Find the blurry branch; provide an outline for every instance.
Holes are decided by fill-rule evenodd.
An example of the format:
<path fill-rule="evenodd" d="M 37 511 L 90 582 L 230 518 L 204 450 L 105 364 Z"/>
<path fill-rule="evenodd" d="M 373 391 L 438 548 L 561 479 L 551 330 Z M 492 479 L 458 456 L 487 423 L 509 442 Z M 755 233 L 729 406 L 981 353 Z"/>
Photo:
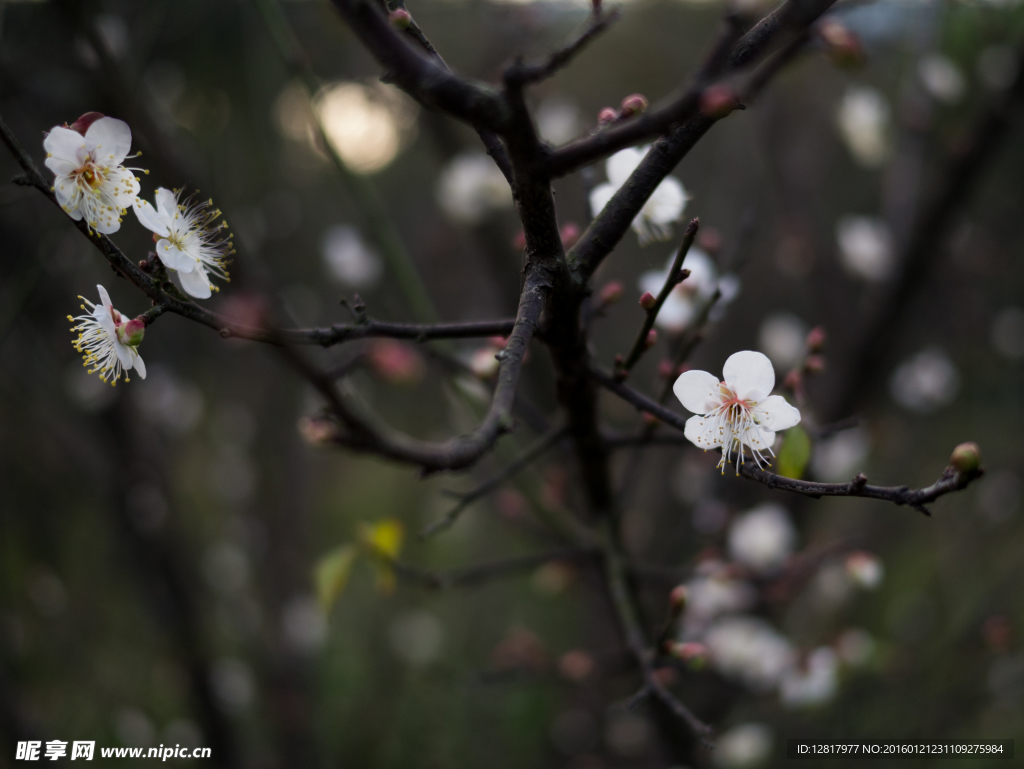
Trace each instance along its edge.
<path fill-rule="evenodd" d="M 301 46 L 277 0 L 255 0 L 270 34 L 290 71 L 303 85 L 322 148 L 330 157 L 349 192 L 364 216 L 371 232 L 414 315 L 419 321 L 430 322 L 438 320 L 439 316 L 423 280 L 403 243 L 401 236 L 371 181 L 351 170 L 328 137 L 317 108 L 316 100 L 321 84 L 311 67 L 309 57 Z"/>
<path fill-rule="evenodd" d="M 594 559 L 599 553 L 595 549 L 574 547 L 560 549 L 534 554 L 515 556 L 471 566 L 440 572 L 427 570 L 401 563 L 379 549 L 372 549 L 371 554 L 385 565 L 393 570 L 399 579 L 431 590 L 442 590 L 460 587 L 474 586 L 494 579 L 508 576 L 535 568 L 540 565 L 553 561 L 588 560 Z"/>
<path fill-rule="evenodd" d="M 348 341 L 370 338 L 382 338 L 405 339 L 420 342 L 436 339 L 451 339 L 505 336 L 511 333 L 515 325 L 515 319 L 468 322 L 426 324 L 400 323 L 368 319 L 364 322 L 349 324 L 335 324 L 330 327 L 286 330 L 281 332 L 288 341 L 315 344 L 327 347 Z"/>
<path fill-rule="evenodd" d="M 529 64 L 519 64 L 515 69 L 515 77 L 522 83 L 536 83 L 551 77 L 559 70 L 565 67 L 595 38 L 620 19 L 621 13 L 616 9 L 606 14 L 596 7 L 583 30 L 561 48 L 553 53 L 544 62 Z"/>
<path fill-rule="evenodd" d="M 863 497 L 888 501 L 900 506 L 908 505 L 925 514 L 931 515 L 925 505 L 946 494 L 961 490 L 983 474 L 982 470 L 971 472 L 959 472 L 948 466 L 942 476 L 936 483 L 922 489 L 912 490 L 905 486 L 893 487 L 869 486 L 865 475 L 859 474 L 851 483 L 820 483 L 787 478 L 758 468 L 749 461 L 739 465 L 739 472 L 746 478 L 760 482 L 773 489 L 779 489 L 812 497 L 833 496 Z M 662 421 L 681 431 L 685 430 L 686 419 L 615 379 L 612 375 L 595 368 L 590 373 L 601 385 L 641 411 L 654 415 Z"/>
<path fill-rule="evenodd" d="M 815 498 L 830 496 L 862 497 L 888 501 L 900 506 L 907 505 L 930 517 L 930 512 L 925 505 L 947 494 L 964 489 L 974 480 L 980 477 L 984 471 L 980 469 L 972 472 L 959 472 L 952 467 L 947 467 L 938 481 L 925 488 L 912 490 L 905 486 L 893 487 L 872 486 L 867 484 L 867 478 L 863 473 L 859 474 L 849 483 L 819 483 L 788 478 L 765 471 L 748 461 L 740 465 L 740 473 L 745 477 L 762 483 L 770 488 L 788 491 Z"/>
<path fill-rule="evenodd" d="M 616 617 L 627 646 L 641 671 L 644 683 L 639 693 L 631 699 L 634 703 L 644 696 L 652 696 L 686 724 L 706 747 L 710 747 L 711 728 L 702 722 L 657 679 L 653 662 L 654 656 L 647 643 L 628 584 L 628 565 L 616 542 L 609 535 L 609 542 L 604 549 L 604 579 Z"/>
<path fill-rule="evenodd" d="M 566 432 L 565 427 L 559 426 L 540 438 L 519 456 L 490 478 L 471 490 L 463 493 L 453 492 L 448 493 L 459 498 L 458 503 L 442 518 L 423 528 L 419 536 L 425 538 L 445 530 L 452 526 L 465 509 L 500 486 L 505 481 L 539 457 L 562 438 Z"/>
<path fill-rule="evenodd" d="M 689 275 L 688 271 L 683 270 L 683 264 L 686 256 L 695 239 L 699 224 L 699 220 L 695 217 L 686 228 L 683 239 L 668 273 L 666 280 L 653 305 L 645 311 L 645 318 L 631 349 L 624 362 L 620 365 L 616 364 L 616 373 L 623 375 L 628 374 L 649 346 L 648 338 L 663 304 L 677 285 Z"/>
<path fill-rule="evenodd" d="M 279 335 L 280 349 L 286 360 L 315 387 L 328 403 L 330 410 L 340 423 L 344 431 L 330 437 L 330 441 L 345 447 L 377 454 L 398 461 L 419 465 L 424 471 L 453 470 L 471 465 L 493 446 L 501 435 L 510 431 L 513 426 L 512 410 L 523 359 L 538 322 L 550 284 L 543 271 L 535 270 L 528 275 L 523 291 L 515 325 L 504 349 L 499 354 L 497 381 L 489 408 L 482 422 L 473 432 L 441 442 L 424 441 L 391 430 L 380 424 L 340 390 L 331 376 L 315 367 Z"/>
<path fill-rule="evenodd" d="M 894 339 L 901 319 L 912 306 L 914 298 L 928 285 L 927 277 L 941 261 L 939 255 L 943 241 L 956 218 L 956 212 L 967 202 L 1006 135 L 1024 97 L 1024 47 L 1018 49 L 1016 77 L 1010 88 L 978 121 L 962 154 L 949 161 L 941 182 L 934 186 L 935 192 L 916 221 L 904 252 L 898 259 L 899 275 L 878 303 L 878 309 L 862 334 L 842 391 L 831 411 L 832 415 L 848 413 L 873 390 L 876 378 L 884 373 L 883 358 Z"/>
<path fill-rule="evenodd" d="M 803 47 L 806 41 L 806 29 L 836 0 L 812 0 L 805 4 L 789 0 L 786 4 L 765 19 L 739 41 L 722 71 L 728 73 L 753 63 L 781 44 L 780 49 L 738 89 L 719 83 L 706 92 L 714 97 L 710 104 L 684 122 L 676 125 L 664 136 L 655 142 L 626 182 L 612 197 L 566 256 L 574 278 L 579 284 L 586 284 L 597 268 L 628 230 L 643 206 L 660 183 L 715 123 L 757 96 L 770 81 Z"/>

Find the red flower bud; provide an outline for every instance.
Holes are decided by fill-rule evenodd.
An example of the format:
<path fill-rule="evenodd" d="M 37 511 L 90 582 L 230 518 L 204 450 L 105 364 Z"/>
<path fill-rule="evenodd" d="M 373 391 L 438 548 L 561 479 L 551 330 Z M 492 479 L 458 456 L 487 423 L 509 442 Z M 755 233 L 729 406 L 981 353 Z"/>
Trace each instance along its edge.
<path fill-rule="evenodd" d="M 699 102 L 699 109 L 704 115 L 716 119 L 724 118 L 740 106 L 736 92 L 731 87 L 717 83 L 707 88 L 702 92 Z"/>
<path fill-rule="evenodd" d="M 641 307 L 646 311 L 653 309 L 656 303 L 656 297 L 649 292 L 645 292 L 640 298 L 639 303 Z"/>
<path fill-rule="evenodd" d="M 610 107 L 605 107 L 599 112 L 598 119 L 598 123 L 602 125 L 614 122 L 619 119 L 620 115 L 616 110 Z"/>
<path fill-rule="evenodd" d="M 397 29 L 402 30 L 408 29 L 412 22 L 411 14 L 405 9 L 400 8 L 390 12 L 388 18 L 391 24 Z"/>
<path fill-rule="evenodd" d="M 93 111 L 82 114 L 74 123 L 67 127 L 81 134 L 84 136 L 90 126 L 96 121 L 104 117 L 103 113 Z"/>
<path fill-rule="evenodd" d="M 641 114 L 647 110 L 649 104 L 647 98 L 641 94 L 637 93 L 625 97 L 621 103 L 621 115 L 623 118 Z"/>
<path fill-rule="evenodd" d="M 802 377 L 801 373 L 797 368 L 789 372 L 785 377 L 783 381 L 783 387 L 791 391 L 795 391 L 799 389 L 801 385 L 801 381 Z"/>

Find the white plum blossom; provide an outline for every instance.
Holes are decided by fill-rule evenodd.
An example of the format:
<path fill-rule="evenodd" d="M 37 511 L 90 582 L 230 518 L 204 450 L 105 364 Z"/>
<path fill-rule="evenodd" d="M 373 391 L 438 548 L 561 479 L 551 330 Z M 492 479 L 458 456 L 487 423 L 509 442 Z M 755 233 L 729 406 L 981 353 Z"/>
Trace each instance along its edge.
<path fill-rule="evenodd" d="M 444 212 L 455 221 L 470 224 L 481 222 L 490 212 L 513 206 L 513 200 L 511 190 L 507 181 L 492 159 L 482 152 L 473 152 L 457 156 L 443 170 L 437 186 L 437 199 Z"/>
<path fill-rule="evenodd" d="M 331 276 L 341 283 L 357 289 L 371 289 L 379 280 L 383 272 L 384 265 L 379 256 L 365 244 L 358 230 L 350 225 L 334 225 L 324 233 L 321 242 L 321 253 L 325 264 Z"/>
<path fill-rule="evenodd" d="M 686 329 L 698 315 L 717 290 L 721 290 L 723 300 L 729 286 L 719 285 L 726 282 L 725 278 L 719 279 L 714 261 L 701 249 L 692 246 L 686 257 L 683 266 L 690 271 L 690 275 L 672 289 L 661 308 L 655 322 L 660 327 L 670 332 L 677 333 Z M 671 254 L 663 270 L 653 270 L 642 273 L 638 281 L 639 291 L 657 296 L 662 289 L 671 269 L 675 256 Z"/>
<path fill-rule="evenodd" d="M 894 264 L 895 248 L 892 232 L 881 218 L 856 215 L 846 215 L 839 219 L 836 228 L 836 235 L 842 265 L 851 274 L 859 278 L 875 282 L 884 281 L 890 277 Z"/>
<path fill-rule="evenodd" d="M 122 214 L 134 203 L 140 190 L 139 179 L 133 174 L 134 169 L 123 166 L 131 145 L 131 130 L 125 122 L 111 117 L 100 117 L 91 122 L 83 134 L 69 127 L 57 126 L 48 133 L 43 143 L 47 156 L 45 164 L 55 175 L 53 191 L 63 210 L 75 221 L 84 219 L 90 229 L 103 234 L 110 234 L 119 231 Z M 83 116 L 75 125 L 85 125 L 89 116 Z"/>
<path fill-rule="evenodd" d="M 783 676 L 780 687 L 780 699 L 787 707 L 804 707 L 822 704 L 834 698 L 838 689 L 839 660 L 834 650 L 827 646 L 816 648 L 807 656 L 804 668 L 793 668 Z"/>
<path fill-rule="evenodd" d="M 631 226 L 638 233 L 640 244 L 645 245 L 650 242 L 668 240 L 672 235 L 672 224 L 680 219 L 689 198 L 682 184 L 672 176 L 666 176 L 656 188 L 633 221 Z M 627 148 L 612 155 L 605 164 L 608 182 L 595 187 L 590 194 L 590 204 L 593 215 L 597 215 L 608 203 L 616 192 L 624 185 L 646 155 L 649 147 L 639 148 Z"/>
<path fill-rule="evenodd" d="M 723 367 L 724 383 L 708 372 L 693 370 L 684 372 L 676 381 L 672 389 L 683 406 L 697 415 L 687 420 L 684 433 L 687 439 L 704 450 L 722 448 L 722 457 L 717 466 L 723 470 L 735 452 L 737 472 L 748 448 L 759 467 L 768 463 L 765 452 L 771 455 L 776 431 L 787 429 L 799 423 L 801 413 L 780 395 L 770 395 L 775 383 L 775 374 L 770 360 L 762 353 L 754 351 L 740 351 L 730 356 Z"/>
<path fill-rule="evenodd" d="M 731 728 L 718 738 L 712 757 L 714 765 L 723 769 L 749 769 L 766 764 L 771 757 L 774 740 L 773 733 L 769 727 L 760 723 L 744 723 Z"/>
<path fill-rule="evenodd" d="M 806 340 L 809 329 L 802 319 L 790 312 L 778 311 L 770 314 L 764 318 L 759 329 L 758 336 L 759 348 L 769 357 L 773 364 L 784 370 L 788 370 L 799 364 L 806 351 Z"/>
<path fill-rule="evenodd" d="M 758 506 L 738 518 L 731 526 L 728 537 L 729 554 L 734 561 L 757 573 L 770 573 L 778 570 L 792 553 L 796 547 L 797 534 L 786 510 L 778 504 L 767 503 Z"/>
<path fill-rule="evenodd" d="M 156 207 L 139 197 L 134 203 L 133 207 L 139 222 L 157 236 L 156 253 L 165 266 L 176 271 L 186 292 L 195 298 L 209 298 L 215 288 L 211 283 L 209 274 L 228 281 L 225 258 L 233 251 L 230 235 L 224 239 L 219 233 L 228 226 L 225 222 L 215 223 L 222 213 L 213 207 L 211 201 L 185 205 L 179 203 L 180 192 L 176 193 L 164 188 L 158 188 L 155 195 Z"/>
<path fill-rule="evenodd" d="M 893 397 L 901 406 L 918 413 L 929 413 L 949 404 L 954 400 L 959 390 L 961 377 L 955 365 L 941 348 L 930 347 L 913 356 L 904 362 L 895 370 L 890 381 L 890 390 Z"/>
<path fill-rule="evenodd" d="M 884 566 L 880 558 L 870 553 L 862 551 L 857 551 L 848 556 L 845 563 L 847 574 L 854 584 L 864 589 L 873 590 L 880 585 L 884 577 Z"/>
<path fill-rule="evenodd" d="M 923 58 L 918 65 L 918 73 L 922 83 L 929 94 L 938 101 L 945 104 L 954 104 L 960 101 L 966 93 L 967 83 L 963 74 L 954 62 L 944 55 L 938 54 L 932 54 Z"/>
<path fill-rule="evenodd" d="M 101 302 L 97 305 L 80 296 L 84 303 L 81 308 L 89 313 L 76 317 L 68 316 L 69 320 L 78 323 L 71 329 L 80 333 L 73 343 L 75 349 L 83 354 L 84 364 L 91 374 L 99 370 L 101 379 L 114 385 L 123 373 L 128 382 L 127 371 L 134 368 L 144 380 L 146 376 L 145 365 L 137 349 L 144 335 L 144 322 L 139 319 L 127 320 L 113 307 L 107 291 L 102 285 L 96 285 Z"/>
<path fill-rule="evenodd" d="M 882 93 L 873 88 L 860 86 L 849 87 L 844 95 L 837 114 L 837 122 L 840 132 L 852 155 L 861 165 L 874 168 L 884 164 L 890 154 L 889 137 L 891 111 L 888 103 Z"/>
<path fill-rule="evenodd" d="M 747 615 L 723 617 L 713 624 L 703 640 L 709 651 L 712 665 L 724 675 L 741 681 L 755 691 L 767 692 L 776 688 L 795 663 L 796 653 L 790 641 L 762 619 Z"/>

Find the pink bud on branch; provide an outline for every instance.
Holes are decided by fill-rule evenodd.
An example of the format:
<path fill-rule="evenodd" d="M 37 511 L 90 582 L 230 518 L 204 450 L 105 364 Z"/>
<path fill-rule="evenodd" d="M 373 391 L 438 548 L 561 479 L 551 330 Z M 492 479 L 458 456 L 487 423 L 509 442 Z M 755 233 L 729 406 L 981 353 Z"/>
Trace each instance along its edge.
<path fill-rule="evenodd" d="M 655 296 L 649 292 L 646 292 L 640 297 L 639 304 L 644 311 L 649 311 L 653 309 L 657 301 Z"/>
<path fill-rule="evenodd" d="M 598 123 L 601 125 L 612 123 L 619 119 L 620 116 L 617 110 L 610 107 L 605 107 L 599 112 L 598 119 Z"/>
<path fill-rule="evenodd" d="M 647 110 L 649 104 L 647 98 L 641 94 L 637 93 L 625 97 L 621 103 L 621 116 L 624 118 L 641 114 Z"/>
<path fill-rule="evenodd" d="M 396 29 L 403 30 L 408 29 L 412 23 L 412 16 L 408 11 L 402 8 L 389 12 L 388 18 L 390 22 Z"/>
<path fill-rule="evenodd" d="M 716 119 L 724 118 L 740 107 L 737 95 L 734 89 L 725 85 L 717 84 L 709 87 L 702 92 L 699 102 L 699 109 L 704 115 Z"/>

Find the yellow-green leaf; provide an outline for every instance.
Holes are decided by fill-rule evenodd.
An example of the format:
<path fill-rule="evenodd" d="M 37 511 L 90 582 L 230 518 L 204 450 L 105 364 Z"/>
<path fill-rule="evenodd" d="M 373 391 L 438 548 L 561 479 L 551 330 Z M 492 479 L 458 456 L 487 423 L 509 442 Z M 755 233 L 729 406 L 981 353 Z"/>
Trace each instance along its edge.
<path fill-rule="evenodd" d="M 788 429 L 784 437 L 778 456 L 778 473 L 783 476 L 795 479 L 802 479 L 811 455 L 811 446 L 809 438 L 805 430 L 798 425 Z"/>
<path fill-rule="evenodd" d="M 328 612 L 345 588 L 349 578 L 358 550 L 354 543 L 346 543 L 328 553 L 317 562 L 315 568 L 315 579 L 318 598 L 324 613 Z"/>
<path fill-rule="evenodd" d="M 360 528 L 361 540 L 376 558 L 374 559 L 377 576 L 377 587 L 382 593 L 390 594 L 395 589 L 396 577 L 391 562 L 396 560 L 401 550 L 404 538 L 404 525 L 396 519 L 390 518 L 371 524 L 365 524 Z"/>

